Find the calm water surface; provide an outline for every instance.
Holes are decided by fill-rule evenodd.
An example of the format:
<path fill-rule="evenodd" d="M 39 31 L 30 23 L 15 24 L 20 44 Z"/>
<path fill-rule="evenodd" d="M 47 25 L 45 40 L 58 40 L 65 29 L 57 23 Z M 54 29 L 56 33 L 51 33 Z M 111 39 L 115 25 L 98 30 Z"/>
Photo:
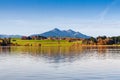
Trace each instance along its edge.
<path fill-rule="evenodd" d="M 120 80 L 120 48 L 107 48 L 103 47 L 95 48 L 75 47 L 0 47 L 0 80 Z"/>

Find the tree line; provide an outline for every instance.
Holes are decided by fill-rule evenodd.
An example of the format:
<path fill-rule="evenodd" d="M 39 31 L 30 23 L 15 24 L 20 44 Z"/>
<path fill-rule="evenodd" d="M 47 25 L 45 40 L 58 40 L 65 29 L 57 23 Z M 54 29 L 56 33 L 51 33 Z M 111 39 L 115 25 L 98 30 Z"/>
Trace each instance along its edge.
<path fill-rule="evenodd" d="M 120 44 L 120 36 L 106 37 L 108 36 L 99 36 L 95 38 L 94 37 L 88 38 L 90 39 L 85 39 L 83 40 L 83 44 L 90 45 L 107 45 Z"/>
<path fill-rule="evenodd" d="M 78 39 L 78 38 L 75 39 L 69 38 L 69 40 L 73 40 L 74 43 L 74 41 L 78 41 L 82 40 L 82 44 L 87 45 L 109 45 L 120 44 L 120 36 L 106 37 L 108 36 L 97 36 L 99 37 L 94 38 L 96 37 L 91 37 L 87 39 L 81 39 L 83 38 Z M 47 39 L 47 37 L 41 36 L 27 36 L 29 37 L 24 36 L 20 39 L 23 40 L 42 40 Z M 11 46 L 12 45 L 11 40 L 11 38 L 2 38 L 4 39 L 0 39 L 0 45 L 3 46 Z M 66 38 L 65 40 L 67 40 Z"/>

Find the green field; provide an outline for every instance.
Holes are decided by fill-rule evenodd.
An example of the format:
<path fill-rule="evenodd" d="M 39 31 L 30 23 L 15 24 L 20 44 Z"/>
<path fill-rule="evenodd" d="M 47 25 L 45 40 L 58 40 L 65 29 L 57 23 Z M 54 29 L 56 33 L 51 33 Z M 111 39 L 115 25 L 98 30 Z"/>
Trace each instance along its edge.
<path fill-rule="evenodd" d="M 73 42 L 69 42 L 65 40 L 27 40 L 15 39 L 11 39 L 11 43 L 16 45 L 23 46 L 70 46 L 76 43 L 77 43 L 81 44 L 82 42 L 81 41 Z"/>

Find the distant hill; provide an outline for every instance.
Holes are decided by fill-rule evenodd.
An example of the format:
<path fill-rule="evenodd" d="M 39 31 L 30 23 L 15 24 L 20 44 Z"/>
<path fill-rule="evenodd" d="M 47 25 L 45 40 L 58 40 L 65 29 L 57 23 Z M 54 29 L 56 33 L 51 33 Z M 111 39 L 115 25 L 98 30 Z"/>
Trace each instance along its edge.
<path fill-rule="evenodd" d="M 21 38 L 23 36 L 19 35 L 2 35 L 1 33 L 0 38 Z"/>
<path fill-rule="evenodd" d="M 64 37 L 77 38 L 90 38 L 90 36 L 85 35 L 79 32 L 76 32 L 70 29 L 68 30 L 60 30 L 56 28 L 54 29 L 49 31 L 41 34 L 33 34 L 35 35 L 39 36 L 37 35 L 41 36 L 50 37 Z"/>

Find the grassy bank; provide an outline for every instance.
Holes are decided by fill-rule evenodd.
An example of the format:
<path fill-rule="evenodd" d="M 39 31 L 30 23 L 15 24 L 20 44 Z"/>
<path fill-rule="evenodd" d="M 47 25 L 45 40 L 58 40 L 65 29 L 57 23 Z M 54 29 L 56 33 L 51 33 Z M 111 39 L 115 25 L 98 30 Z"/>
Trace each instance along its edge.
<path fill-rule="evenodd" d="M 120 45 L 86 45 L 82 44 L 82 41 L 69 42 L 66 40 L 23 40 L 16 38 L 18 39 L 15 38 L 10 40 L 12 41 L 11 42 L 13 46 L 76 46 L 89 47 L 120 47 Z"/>
<path fill-rule="evenodd" d="M 81 41 L 73 42 L 69 42 L 65 40 L 27 40 L 15 39 L 11 39 L 11 43 L 14 45 L 19 46 L 71 46 L 78 43 L 81 44 L 82 42 Z"/>

